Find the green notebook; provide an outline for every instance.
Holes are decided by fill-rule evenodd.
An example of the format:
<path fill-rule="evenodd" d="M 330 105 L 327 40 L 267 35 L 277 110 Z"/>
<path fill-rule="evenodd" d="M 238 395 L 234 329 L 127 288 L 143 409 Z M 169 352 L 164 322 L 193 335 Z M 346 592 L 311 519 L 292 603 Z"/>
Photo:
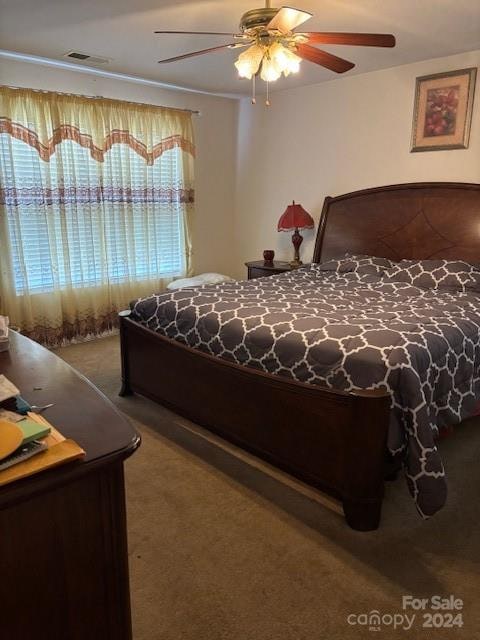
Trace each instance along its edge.
<path fill-rule="evenodd" d="M 38 423 L 32 420 L 28 419 L 23 419 L 15 424 L 22 430 L 23 434 L 22 446 L 34 440 L 42 439 L 47 436 L 50 432 L 50 427 Z"/>

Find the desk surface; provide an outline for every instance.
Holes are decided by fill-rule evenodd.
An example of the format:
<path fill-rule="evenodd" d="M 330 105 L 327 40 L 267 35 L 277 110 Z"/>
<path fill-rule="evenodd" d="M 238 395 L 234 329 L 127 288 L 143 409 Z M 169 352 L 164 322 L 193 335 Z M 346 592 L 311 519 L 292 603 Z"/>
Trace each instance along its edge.
<path fill-rule="evenodd" d="M 100 391 L 59 357 L 43 347 L 18 333 L 10 332 L 10 350 L 0 353 L 0 371 L 20 389 L 22 395 L 29 403 L 41 406 L 50 403 L 55 405 L 44 412 L 45 418 L 55 426 L 63 435 L 76 441 L 86 452 L 85 458 L 38 474 L 0 488 L 0 507 L 6 501 L 27 497 L 33 492 L 50 488 L 54 484 L 72 480 L 75 475 L 81 475 L 93 466 L 105 464 L 112 460 L 124 459 L 133 453 L 140 443 L 140 438 L 128 421 Z"/>

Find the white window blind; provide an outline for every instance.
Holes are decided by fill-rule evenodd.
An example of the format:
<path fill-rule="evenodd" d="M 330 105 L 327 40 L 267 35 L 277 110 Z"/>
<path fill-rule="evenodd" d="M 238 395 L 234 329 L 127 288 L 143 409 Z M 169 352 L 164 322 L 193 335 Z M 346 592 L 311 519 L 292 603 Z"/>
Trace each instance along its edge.
<path fill-rule="evenodd" d="M 5 206 L 16 294 L 48 292 L 67 287 L 76 288 L 177 276 L 185 273 L 185 237 L 184 232 L 185 198 L 181 188 L 183 182 L 181 150 L 176 147 L 165 152 L 150 167 L 130 146 L 116 143 L 106 154 L 104 163 L 92 160 L 89 150 L 70 140 L 61 141 L 48 163 L 41 159 L 36 149 L 6 134 L 0 134 L 0 184 L 5 194 Z"/>

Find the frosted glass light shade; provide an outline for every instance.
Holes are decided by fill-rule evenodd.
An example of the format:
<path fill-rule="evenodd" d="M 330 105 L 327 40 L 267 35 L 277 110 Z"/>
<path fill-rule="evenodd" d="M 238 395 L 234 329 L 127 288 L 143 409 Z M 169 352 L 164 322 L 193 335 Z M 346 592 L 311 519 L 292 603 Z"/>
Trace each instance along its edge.
<path fill-rule="evenodd" d="M 278 68 L 273 59 L 266 56 L 262 60 L 261 79 L 267 82 L 272 82 L 277 80 L 281 75 L 281 70 Z"/>
<path fill-rule="evenodd" d="M 291 73 L 295 73 L 299 71 L 301 58 L 288 48 L 278 42 L 274 42 L 268 46 L 254 44 L 241 54 L 239 56 L 235 64 L 240 77 L 251 79 L 258 71 L 261 64 L 261 79 L 267 82 L 271 82 L 276 81 L 280 77 L 283 72 L 286 77 Z"/>
<path fill-rule="evenodd" d="M 260 66 L 264 53 L 263 48 L 256 44 L 254 44 L 241 54 L 235 63 L 235 67 L 237 68 L 240 77 L 251 79 L 257 72 Z"/>
<path fill-rule="evenodd" d="M 271 57 L 278 70 L 287 76 L 291 73 L 295 73 L 299 71 L 301 58 L 295 54 L 290 50 L 281 44 L 276 42 L 271 45 L 269 51 Z"/>

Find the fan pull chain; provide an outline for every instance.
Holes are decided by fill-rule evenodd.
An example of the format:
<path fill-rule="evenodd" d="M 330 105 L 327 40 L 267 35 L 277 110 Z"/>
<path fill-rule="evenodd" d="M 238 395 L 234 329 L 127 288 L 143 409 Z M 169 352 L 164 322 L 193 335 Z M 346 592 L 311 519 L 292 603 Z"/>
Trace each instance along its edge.
<path fill-rule="evenodd" d="M 253 74 L 252 79 L 252 97 L 251 102 L 254 106 L 256 103 L 256 78 L 255 74 Z"/>
<path fill-rule="evenodd" d="M 271 103 L 270 104 L 269 95 L 269 83 L 268 81 L 266 82 L 267 88 L 267 92 L 265 104 L 268 108 L 269 107 Z"/>

